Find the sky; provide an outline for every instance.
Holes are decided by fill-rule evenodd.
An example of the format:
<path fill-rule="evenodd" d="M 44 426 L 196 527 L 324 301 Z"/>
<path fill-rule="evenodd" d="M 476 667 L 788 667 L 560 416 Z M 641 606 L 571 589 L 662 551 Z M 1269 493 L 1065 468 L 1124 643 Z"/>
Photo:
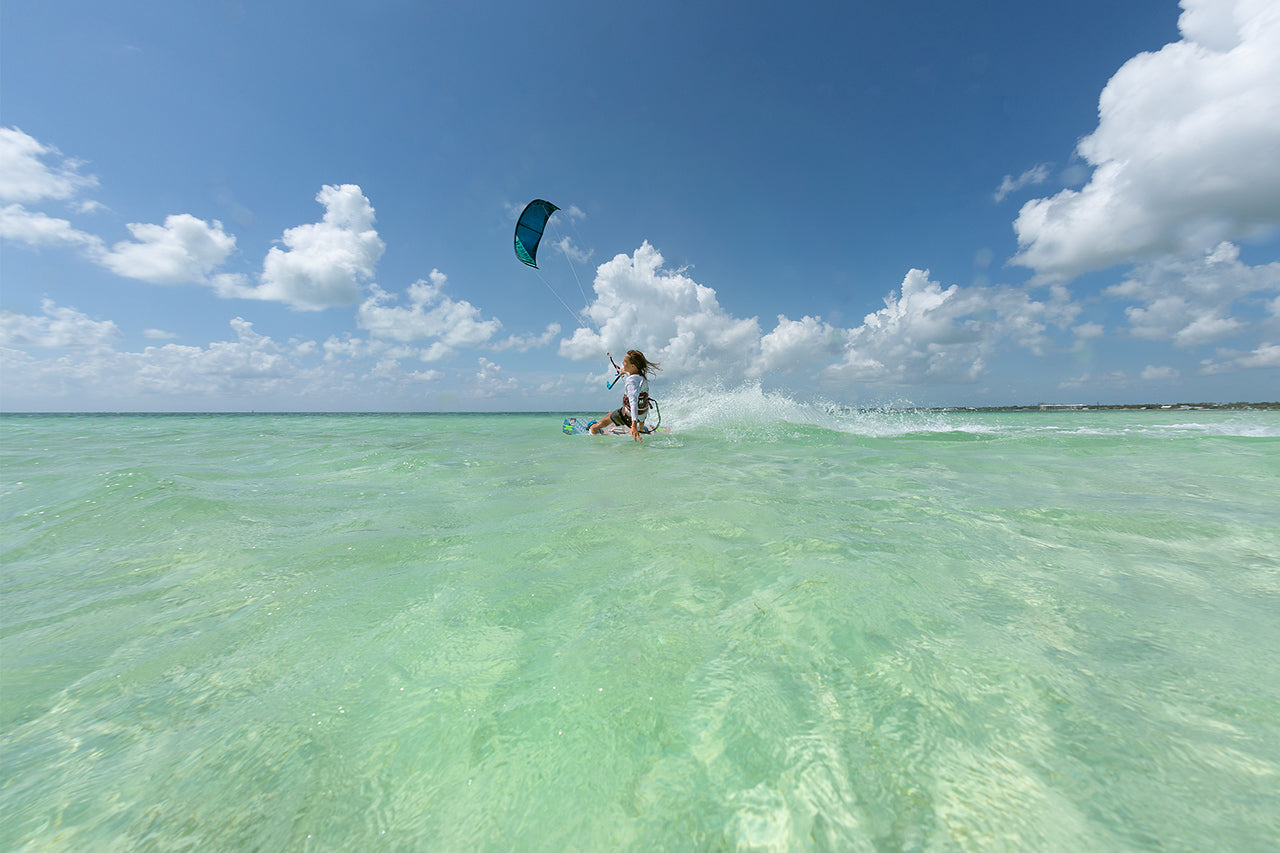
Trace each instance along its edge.
<path fill-rule="evenodd" d="M 660 365 L 653 396 L 753 389 L 802 401 L 854 406 L 961 406 L 1280 400 L 1280 5 L 1273 0 L 999 0 L 973 5 L 942 0 L 612 4 L 591 0 L 270 0 L 175 3 L 158 0 L 11 0 L 0 7 L 0 411 L 606 411 L 617 406 L 608 359 L 636 347 Z M 516 260 L 511 240 L 518 212 L 535 197 L 558 204 L 533 270 Z"/>

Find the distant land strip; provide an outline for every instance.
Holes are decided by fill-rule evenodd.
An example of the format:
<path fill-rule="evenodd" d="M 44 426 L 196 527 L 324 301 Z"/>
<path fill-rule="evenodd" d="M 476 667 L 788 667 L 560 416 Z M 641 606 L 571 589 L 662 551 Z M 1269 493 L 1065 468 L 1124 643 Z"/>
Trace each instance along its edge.
<path fill-rule="evenodd" d="M 1034 405 L 997 406 L 989 407 L 972 407 L 958 406 L 934 407 L 930 410 L 941 411 L 1008 412 L 1052 411 L 1199 411 L 1207 410 L 1230 411 L 1267 410 L 1280 410 L 1280 402 L 1250 402 L 1214 403 L 1203 402 L 1199 403 L 1158 404 L 1060 404 L 1042 403 Z"/>

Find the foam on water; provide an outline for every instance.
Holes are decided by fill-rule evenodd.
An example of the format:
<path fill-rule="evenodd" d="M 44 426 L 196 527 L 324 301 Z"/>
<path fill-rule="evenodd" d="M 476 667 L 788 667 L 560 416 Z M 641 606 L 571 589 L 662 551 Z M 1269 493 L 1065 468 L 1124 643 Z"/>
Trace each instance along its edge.
<path fill-rule="evenodd" d="M 703 388 L 680 388 L 662 400 L 664 418 L 669 416 L 673 428 L 706 431 L 729 439 L 802 437 L 810 429 L 869 436 L 891 436 L 917 432 L 948 432 L 958 429 L 961 422 L 938 411 L 903 408 L 854 409 L 823 400 L 802 401 L 780 392 L 764 391 L 757 383 L 729 389 L 718 386 Z"/>
<path fill-rule="evenodd" d="M 892 405 L 852 407 L 826 400 L 798 400 L 782 392 L 766 391 L 756 383 L 730 389 L 717 385 L 702 387 L 684 386 L 668 393 L 663 402 L 665 423 L 684 429 L 708 431 L 729 438 L 780 438 L 802 436 L 807 428 L 871 437 L 886 437 L 913 434 L 938 434 L 967 433 L 980 436 L 1050 433 L 1072 435 L 1171 437 L 1215 436 L 1253 438 L 1280 438 L 1280 420 L 1266 411 L 1192 410 L 1181 408 L 1138 410 L 1045 410 L 1011 411 L 955 409 L 924 409 L 896 403 Z M 1200 419 L 1186 419 L 1193 411 Z"/>

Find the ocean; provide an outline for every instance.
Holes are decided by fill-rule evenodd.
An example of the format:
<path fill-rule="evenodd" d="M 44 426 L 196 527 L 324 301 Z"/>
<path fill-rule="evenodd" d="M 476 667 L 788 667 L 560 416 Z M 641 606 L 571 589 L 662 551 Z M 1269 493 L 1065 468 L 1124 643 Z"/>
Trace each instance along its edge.
<path fill-rule="evenodd" d="M 743 390 L 662 400 L 667 434 L 644 440 L 561 435 L 565 414 L 13 415 L 0 418 L 0 849 L 25 851 L 226 850 L 905 850 L 1275 850 L 1280 817 L 1280 411 L 856 411 Z"/>

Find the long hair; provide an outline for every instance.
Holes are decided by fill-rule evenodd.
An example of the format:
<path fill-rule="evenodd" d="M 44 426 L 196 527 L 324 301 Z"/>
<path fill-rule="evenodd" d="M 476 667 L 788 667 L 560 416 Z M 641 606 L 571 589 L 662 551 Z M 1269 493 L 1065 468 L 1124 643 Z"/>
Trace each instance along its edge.
<path fill-rule="evenodd" d="M 641 375 L 647 378 L 650 371 L 658 371 L 662 369 L 658 363 L 648 361 L 641 351 L 633 349 L 628 351 L 626 355 L 637 369 Z"/>

